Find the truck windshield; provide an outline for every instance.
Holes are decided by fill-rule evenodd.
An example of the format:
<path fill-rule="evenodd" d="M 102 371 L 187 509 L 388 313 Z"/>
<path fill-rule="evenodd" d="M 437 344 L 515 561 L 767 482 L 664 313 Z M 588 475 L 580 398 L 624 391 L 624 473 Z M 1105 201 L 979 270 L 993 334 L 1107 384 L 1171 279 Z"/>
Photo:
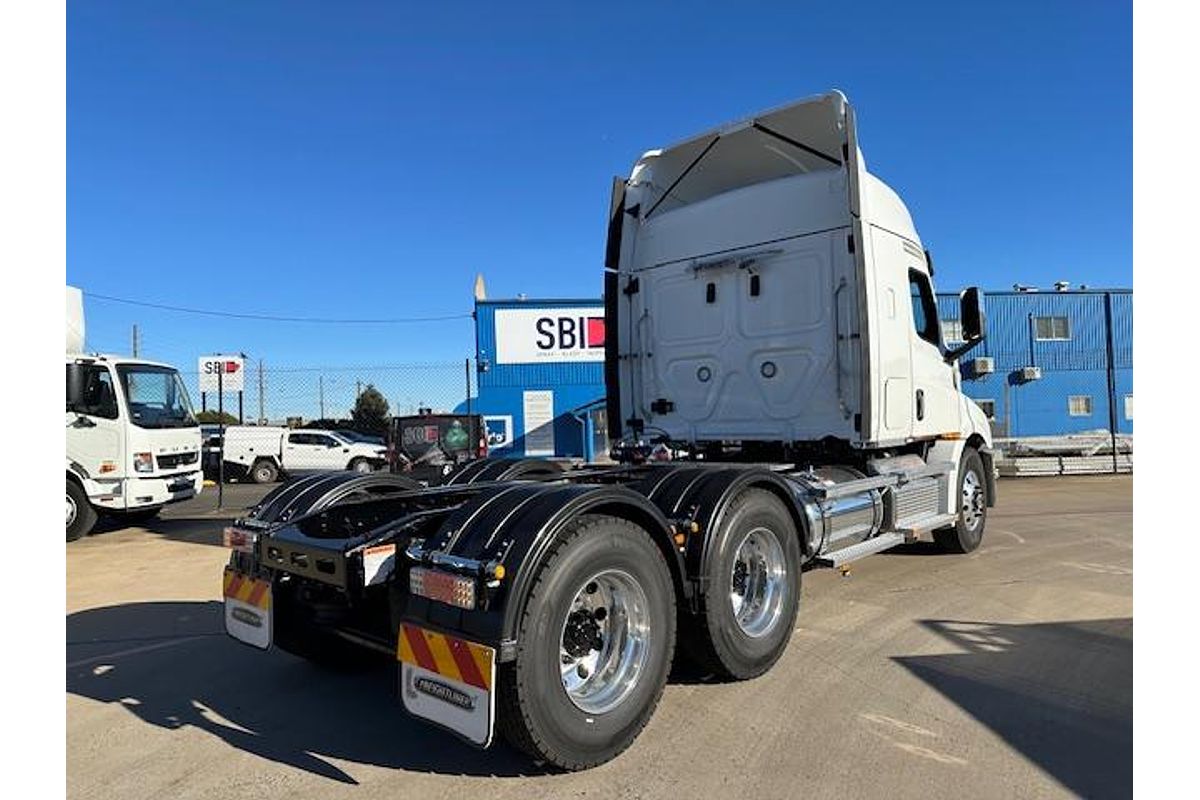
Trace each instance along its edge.
<path fill-rule="evenodd" d="M 116 368 L 125 396 L 128 410 L 132 423 L 143 428 L 163 428 L 196 427 L 197 423 L 185 388 L 176 370 L 171 368 L 148 365 L 119 364 Z"/>

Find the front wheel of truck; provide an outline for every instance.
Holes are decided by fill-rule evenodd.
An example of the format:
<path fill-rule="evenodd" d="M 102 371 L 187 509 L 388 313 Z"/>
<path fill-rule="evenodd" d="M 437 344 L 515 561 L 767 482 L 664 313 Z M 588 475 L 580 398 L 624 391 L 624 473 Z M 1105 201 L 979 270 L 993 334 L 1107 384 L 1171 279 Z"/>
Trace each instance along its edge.
<path fill-rule="evenodd" d="M 74 541 L 84 536 L 94 527 L 98 515 L 89 502 L 86 494 L 79 484 L 69 478 L 66 481 L 66 541 Z"/>
<path fill-rule="evenodd" d="M 509 743 L 543 762 L 565 770 L 583 769 L 611 760 L 629 746 L 647 724 L 663 692 L 674 652 L 676 610 L 673 584 L 664 557 L 645 530 L 624 519 L 586 514 L 562 530 L 532 581 L 529 600 L 519 625 L 516 661 L 500 666 L 497 705 L 499 730 Z"/>
<path fill-rule="evenodd" d="M 957 482 L 957 517 L 953 526 L 933 531 L 934 541 L 945 551 L 961 554 L 971 552 L 979 547 L 984 533 L 987 513 L 987 484 L 982 459 L 978 451 L 973 448 L 967 448 L 963 455 Z"/>

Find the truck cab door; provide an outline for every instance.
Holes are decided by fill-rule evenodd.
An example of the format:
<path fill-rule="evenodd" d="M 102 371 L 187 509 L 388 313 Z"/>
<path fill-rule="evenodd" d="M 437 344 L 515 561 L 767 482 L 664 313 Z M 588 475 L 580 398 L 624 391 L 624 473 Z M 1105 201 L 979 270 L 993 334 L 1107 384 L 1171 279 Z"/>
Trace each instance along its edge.
<path fill-rule="evenodd" d="M 65 415 L 67 459 L 82 468 L 85 474 L 93 479 L 125 478 L 131 467 L 124 453 L 124 430 L 114 376 L 107 366 L 100 364 L 79 364 L 67 363 L 67 402 Z"/>
<path fill-rule="evenodd" d="M 313 433 L 294 432 L 288 434 L 284 447 L 283 458 L 283 467 L 285 471 L 294 474 L 317 471 L 325 469 L 326 449 L 323 444 L 318 444 L 317 439 L 325 438 Z"/>
<path fill-rule="evenodd" d="M 955 433 L 961 430 L 958 378 L 955 365 L 946 363 L 942 347 L 940 322 L 936 302 L 925 259 L 910 254 L 911 261 L 908 272 L 914 334 L 911 340 L 911 351 L 913 402 L 913 437 L 926 438 L 946 433 Z"/>
<path fill-rule="evenodd" d="M 335 437 L 325 434 L 314 434 L 316 445 L 316 451 L 315 456 L 322 470 L 342 470 L 346 468 L 351 458 L 350 449 L 348 445 Z"/>

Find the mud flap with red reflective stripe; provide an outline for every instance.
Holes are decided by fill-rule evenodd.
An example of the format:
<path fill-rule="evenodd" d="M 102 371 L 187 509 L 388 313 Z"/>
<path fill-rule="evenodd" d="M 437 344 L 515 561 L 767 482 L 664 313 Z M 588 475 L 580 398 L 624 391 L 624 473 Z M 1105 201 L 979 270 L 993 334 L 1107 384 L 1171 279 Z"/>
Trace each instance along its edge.
<path fill-rule="evenodd" d="M 245 575 L 230 567 L 225 567 L 223 579 L 224 615 L 226 632 L 234 638 L 260 649 L 268 649 L 272 641 L 271 583 Z"/>
<path fill-rule="evenodd" d="M 404 707 L 409 713 L 447 729 L 479 747 L 487 747 L 492 741 L 494 713 L 495 652 L 493 648 L 427 630 L 404 622 L 399 628 L 397 657 L 400 662 L 400 691 Z"/>

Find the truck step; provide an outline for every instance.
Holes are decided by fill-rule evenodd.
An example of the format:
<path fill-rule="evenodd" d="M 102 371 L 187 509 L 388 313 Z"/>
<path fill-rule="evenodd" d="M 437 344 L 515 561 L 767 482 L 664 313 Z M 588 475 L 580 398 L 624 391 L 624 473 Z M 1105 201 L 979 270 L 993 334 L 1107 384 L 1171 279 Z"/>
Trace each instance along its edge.
<path fill-rule="evenodd" d="M 836 568 L 853 561 L 885 550 L 905 542 L 906 538 L 903 533 L 895 532 L 887 532 L 854 545 L 818 556 L 813 562 L 818 566 Z"/>

